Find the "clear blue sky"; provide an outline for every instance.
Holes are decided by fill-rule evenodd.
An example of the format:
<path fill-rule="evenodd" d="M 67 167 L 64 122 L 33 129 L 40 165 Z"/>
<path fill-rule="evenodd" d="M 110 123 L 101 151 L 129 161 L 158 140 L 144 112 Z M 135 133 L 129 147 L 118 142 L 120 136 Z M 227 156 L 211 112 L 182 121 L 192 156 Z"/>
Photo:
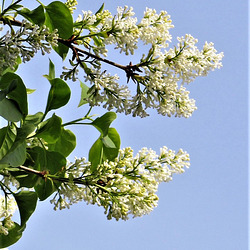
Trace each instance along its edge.
<path fill-rule="evenodd" d="M 145 146 L 158 151 L 164 145 L 175 150 L 182 148 L 190 153 L 192 167 L 183 174 L 174 177 L 172 182 L 160 184 L 159 193 L 159 205 L 150 215 L 124 222 L 108 221 L 101 208 L 83 203 L 75 204 L 68 210 L 55 212 L 49 201 L 40 202 L 35 213 L 28 222 L 27 228 L 21 240 L 9 250 L 40 250 L 69 250 L 98 250 L 102 249 L 117 250 L 154 250 L 247 250 L 247 234 L 248 159 L 248 122 L 247 118 L 248 112 L 248 21 L 247 17 L 248 5 L 247 0 L 235 1 L 217 1 L 185 0 L 165 1 L 161 0 L 117 1 L 105 0 L 106 8 L 114 12 L 117 6 L 133 6 L 137 16 L 141 17 L 146 7 L 154 8 L 159 11 L 166 10 L 171 16 L 175 28 L 171 30 L 174 43 L 176 37 L 189 33 L 198 38 L 200 47 L 206 41 L 214 42 L 216 50 L 224 52 L 223 68 L 210 73 L 207 77 L 199 78 L 190 85 L 191 97 L 195 98 L 198 109 L 190 119 L 160 117 L 155 112 L 151 112 L 151 116 L 145 119 L 128 117 L 119 114 L 114 124 L 122 138 L 122 147 L 130 146 L 136 151 Z M 37 88 L 37 92 L 31 99 L 30 113 L 43 109 L 45 101 L 40 97 L 43 93 L 46 97 L 49 84 L 40 75 L 48 73 L 48 58 L 38 57 L 20 69 L 19 73 L 30 88 Z M 86 156 L 89 148 L 98 135 L 91 129 L 77 127 L 74 131 L 78 136 L 78 147 L 70 158 Z M 72 112 L 72 108 L 79 103 L 79 84 L 74 82 L 73 100 L 68 108 L 63 108 L 58 115 L 64 116 L 64 121 L 79 117 L 85 112 L 84 107 Z M 103 1 L 79 1 L 78 12 L 82 9 L 96 11 Z M 57 60 L 60 70 L 60 59 L 52 54 L 50 58 Z M 137 57 L 123 59 L 123 62 L 128 63 Z M 103 111 L 96 109 L 96 113 L 102 114 Z M 30 0 L 22 1 L 30 4 Z M 120 59 L 120 53 L 116 58 Z"/>

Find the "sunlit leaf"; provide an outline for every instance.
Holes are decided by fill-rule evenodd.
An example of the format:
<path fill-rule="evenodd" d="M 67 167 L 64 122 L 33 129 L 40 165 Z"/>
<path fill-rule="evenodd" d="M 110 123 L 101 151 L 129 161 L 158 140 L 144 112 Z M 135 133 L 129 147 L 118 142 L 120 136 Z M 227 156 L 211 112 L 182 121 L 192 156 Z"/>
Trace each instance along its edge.
<path fill-rule="evenodd" d="M 50 80 L 51 86 L 49 93 L 45 114 L 47 114 L 50 110 L 57 109 L 67 104 L 69 100 L 71 95 L 71 91 L 66 82 L 59 78 L 55 78 Z M 51 75 L 53 75 L 52 72 Z"/>
<path fill-rule="evenodd" d="M 91 163 L 91 171 L 94 172 L 97 168 L 98 165 L 102 162 L 103 152 L 103 143 L 101 139 L 102 138 L 98 138 L 94 144 L 92 146 L 89 151 L 89 155 L 88 158 Z"/>
<path fill-rule="evenodd" d="M 53 30 L 58 29 L 59 37 L 63 39 L 68 39 L 72 36 L 73 32 L 73 19 L 71 14 L 70 11 L 66 5 L 59 1 L 54 1 L 47 6 L 45 7 L 46 11 L 46 19 L 45 23 L 47 27 L 49 27 L 50 31 L 55 31 Z M 54 50 L 63 58 L 61 59 L 65 59 L 68 51 L 68 47 L 64 45 L 59 43 L 57 47 L 54 47 Z"/>
<path fill-rule="evenodd" d="M 97 128 L 103 136 L 107 135 L 110 124 L 115 120 L 117 116 L 116 113 L 112 112 L 107 112 L 102 116 L 95 119 L 91 124 Z"/>
<path fill-rule="evenodd" d="M 64 156 L 67 157 L 74 149 L 76 145 L 76 138 L 74 134 L 70 130 L 66 130 L 63 128 L 62 128 L 60 136 L 56 142 L 48 145 L 50 151 L 56 151 L 60 153 Z"/>
<path fill-rule="evenodd" d="M 42 26 L 44 24 L 45 20 L 45 16 L 44 9 L 42 5 L 39 5 L 37 8 L 31 11 L 29 9 L 25 8 L 22 9 L 17 12 L 21 15 L 31 22 L 40 26 Z"/>
<path fill-rule="evenodd" d="M 59 139 L 61 132 L 61 125 L 62 121 L 61 118 L 53 114 L 53 116 L 47 120 L 39 124 L 36 132 L 36 136 L 43 139 L 48 143 L 54 143 Z"/>

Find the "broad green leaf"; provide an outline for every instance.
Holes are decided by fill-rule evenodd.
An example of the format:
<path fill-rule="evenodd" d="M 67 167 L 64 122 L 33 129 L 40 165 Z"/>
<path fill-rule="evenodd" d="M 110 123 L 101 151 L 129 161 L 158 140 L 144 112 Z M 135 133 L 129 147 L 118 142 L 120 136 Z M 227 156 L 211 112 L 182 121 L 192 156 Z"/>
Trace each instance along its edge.
<path fill-rule="evenodd" d="M 66 159 L 63 155 L 58 152 L 45 150 L 44 148 L 38 146 L 28 150 L 28 152 L 33 162 L 34 163 L 32 167 L 36 170 L 41 171 L 46 171 L 50 173 L 51 174 L 55 174 L 62 170 L 66 165 Z"/>
<path fill-rule="evenodd" d="M 19 225 L 16 222 L 13 227 L 10 229 L 8 235 L 0 234 L 0 248 L 5 248 L 10 246 L 15 243 L 22 237 L 22 233 L 24 229 Z"/>
<path fill-rule="evenodd" d="M 10 149 L 6 155 L 0 160 L 0 164 L 6 164 L 10 166 L 15 167 L 22 165 L 25 161 L 26 157 L 26 142 L 25 138 L 22 133 L 18 133 L 22 130 L 18 130 L 18 131 L 15 141 Z"/>
<path fill-rule="evenodd" d="M 23 165 L 31 169 L 42 172 L 45 171 L 49 173 L 50 174 L 56 174 L 61 173 L 62 169 L 66 166 L 66 158 L 58 152 L 48 151 L 41 147 L 35 147 L 27 150 L 27 158 L 24 164 Z M 26 187 L 31 188 L 39 184 L 41 186 L 41 178 L 44 182 L 46 180 L 42 178 L 37 175 L 31 174 L 24 171 L 17 169 L 10 170 L 11 174 L 12 175 L 19 181 L 20 185 L 20 187 Z"/>
<path fill-rule="evenodd" d="M 27 115 L 25 118 L 24 123 L 27 124 L 34 124 L 32 125 L 37 126 L 41 121 L 44 115 L 42 112 L 37 112 L 36 114 L 32 115 Z"/>
<path fill-rule="evenodd" d="M 0 160 L 9 152 L 15 141 L 17 134 L 17 130 L 15 126 L 14 125 L 10 125 L 10 126 L 5 127 L 1 129 L 0 130 Z"/>
<path fill-rule="evenodd" d="M 1 116 L 5 119 L 12 122 L 17 122 L 21 120 L 23 116 L 16 104 L 13 100 L 10 100 L 4 97 L 0 102 L 0 116 Z"/>
<path fill-rule="evenodd" d="M 50 80 L 51 86 L 48 97 L 47 104 L 45 112 L 46 115 L 50 110 L 54 109 L 57 109 L 67 104 L 70 98 L 71 92 L 66 82 L 59 78 L 55 78 L 55 79 Z"/>
<path fill-rule="evenodd" d="M 66 158 L 61 154 L 58 152 L 50 151 L 46 151 L 46 158 L 47 162 L 46 166 L 46 170 L 48 170 L 50 174 L 55 174 L 62 170 L 65 166 L 66 166 L 67 162 Z"/>
<path fill-rule="evenodd" d="M 103 160 L 105 160 L 107 159 L 111 161 L 115 159 L 118 155 L 120 147 L 120 137 L 118 133 L 115 128 L 109 128 L 108 133 L 108 135 L 103 138 Z"/>
<path fill-rule="evenodd" d="M 35 192 L 29 191 L 21 191 L 18 193 L 14 194 L 14 196 L 18 206 L 21 220 L 21 226 L 25 226 L 26 223 L 32 214 L 35 210 L 37 202 L 37 195 Z"/>
<path fill-rule="evenodd" d="M 76 138 L 74 134 L 70 130 L 66 130 L 63 128 L 62 128 L 60 136 L 56 142 L 48 145 L 50 151 L 56 151 L 60 153 L 64 156 L 67 157 L 74 149 L 76 145 Z"/>
<path fill-rule="evenodd" d="M 59 37 L 63 39 L 68 39 L 72 36 L 73 32 L 73 19 L 71 14 L 70 11 L 66 5 L 59 1 L 54 1 L 47 6 L 45 7 L 46 11 L 46 19 L 45 23 L 47 27 L 49 27 L 50 31 L 57 29 L 59 34 Z M 68 47 L 64 45 L 59 43 L 57 47 L 54 47 L 54 50 L 61 56 L 63 60 L 66 58 L 67 54 L 69 48 Z"/>
<path fill-rule="evenodd" d="M 43 113 L 41 112 L 39 112 L 33 115 L 27 115 L 24 122 L 23 126 L 21 128 L 22 133 L 25 134 L 26 137 L 34 132 L 37 126 L 41 121 L 43 117 Z"/>
<path fill-rule="evenodd" d="M 53 114 L 53 116 L 47 120 L 39 124 L 36 132 L 36 136 L 43 139 L 48 143 L 54 143 L 59 139 L 61 132 L 61 125 L 62 121 L 61 118 Z"/>
<path fill-rule="evenodd" d="M 21 78 L 17 75 L 14 73 L 8 72 L 1 77 L 0 78 L 0 89 L 3 90 L 7 88 L 14 83 L 12 82 L 15 81 L 16 87 L 11 91 L 7 94 L 7 97 L 12 100 L 13 100 L 17 103 L 18 107 L 23 115 L 26 116 L 28 113 L 27 94 L 26 88 Z"/>
<path fill-rule="evenodd" d="M 107 112 L 102 116 L 95 119 L 91 124 L 97 128 L 102 135 L 102 136 L 106 136 L 107 135 L 110 124 L 117 118 L 116 113 L 112 112 Z"/>
<path fill-rule="evenodd" d="M 31 22 L 40 26 L 44 25 L 45 19 L 44 9 L 42 5 L 39 5 L 37 8 L 31 11 L 29 9 L 25 8 L 24 8 L 17 12 Z"/>
<path fill-rule="evenodd" d="M 34 188 L 35 188 L 36 193 L 37 193 L 40 200 L 42 201 L 48 198 L 52 193 L 56 191 L 56 189 L 54 185 L 53 180 L 52 180 L 49 178 L 44 179 L 40 178 L 38 182 Z"/>
<path fill-rule="evenodd" d="M 83 105 L 88 103 L 87 98 L 88 100 L 89 95 L 88 93 L 89 87 L 87 85 L 80 81 L 81 93 L 81 98 L 79 103 L 78 106 L 79 107 Z"/>
<path fill-rule="evenodd" d="M 94 143 L 89 151 L 89 155 L 88 158 L 91 163 L 91 171 L 94 172 L 96 171 L 98 165 L 101 164 L 103 156 L 103 143 L 101 139 L 102 138 L 98 138 L 95 143 Z"/>

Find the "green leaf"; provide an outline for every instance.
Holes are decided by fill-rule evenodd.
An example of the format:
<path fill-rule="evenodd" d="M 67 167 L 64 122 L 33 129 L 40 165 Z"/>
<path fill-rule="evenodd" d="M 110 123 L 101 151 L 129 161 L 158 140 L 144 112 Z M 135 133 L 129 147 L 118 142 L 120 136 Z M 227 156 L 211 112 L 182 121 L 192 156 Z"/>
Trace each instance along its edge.
<path fill-rule="evenodd" d="M 102 12 L 103 12 L 104 6 L 104 2 L 95 14 L 96 15 Z"/>
<path fill-rule="evenodd" d="M 47 162 L 45 168 L 46 166 L 46 170 L 48 170 L 50 174 L 55 174 L 62 170 L 65 166 L 66 166 L 67 162 L 66 158 L 61 154 L 58 152 L 50 151 L 46 151 L 46 160 Z"/>
<path fill-rule="evenodd" d="M 35 130 L 37 126 L 41 121 L 43 117 L 43 113 L 41 112 L 39 112 L 33 115 L 29 115 L 25 117 L 27 118 L 25 118 L 23 126 L 21 128 L 23 135 L 24 133 L 26 137 L 32 134 Z"/>
<path fill-rule="evenodd" d="M 25 8 L 24 8 L 17 12 L 31 22 L 40 26 L 40 27 L 44 24 L 45 20 L 45 16 L 44 9 L 42 5 L 39 5 L 37 8 L 31 11 L 29 9 Z"/>
<path fill-rule="evenodd" d="M 51 60 L 49 58 L 49 75 L 44 75 L 44 77 L 46 77 L 49 81 L 53 79 L 55 79 L 55 66 Z"/>
<path fill-rule="evenodd" d="M 25 118 L 24 123 L 27 124 L 34 124 L 32 125 L 37 126 L 41 121 L 44 115 L 42 112 L 37 112 L 36 114 L 32 115 L 27 115 Z"/>
<path fill-rule="evenodd" d="M 61 154 L 57 152 L 49 151 L 48 151 L 43 148 L 38 146 L 27 150 L 27 158 L 24 164 L 23 165 L 31 169 L 42 172 L 45 171 L 49 173 L 50 174 L 57 174 L 62 172 L 62 170 L 66 165 L 66 158 Z M 20 187 L 24 187 L 31 188 L 38 185 L 41 189 L 43 184 L 44 185 L 45 190 L 47 185 L 41 183 L 47 180 L 40 177 L 37 175 L 31 174 L 21 170 L 17 169 L 10 169 L 11 175 L 15 177 L 19 182 L 20 183 Z M 39 198 L 41 198 L 40 195 Z"/>
<path fill-rule="evenodd" d="M 0 130 L 0 160 L 8 153 L 13 145 L 17 135 L 17 130 L 15 126 L 14 125 L 10 125 L 10 126 L 5 127 L 1 129 Z"/>
<path fill-rule="evenodd" d="M 42 201 L 48 198 L 56 189 L 54 185 L 53 180 L 52 180 L 49 178 L 44 179 L 40 178 L 36 186 L 34 187 L 36 192 L 37 192 L 39 199 Z"/>
<path fill-rule="evenodd" d="M 55 77 L 55 67 L 52 61 L 50 59 L 49 62 L 50 60 L 49 67 L 49 79 L 54 79 Z"/>
<path fill-rule="evenodd" d="M 121 143 L 119 134 L 118 133 L 115 128 L 109 128 L 108 133 L 108 135 L 103 138 L 103 160 L 109 159 L 107 160 L 113 161 L 118 155 L 120 147 L 120 143 Z"/>
<path fill-rule="evenodd" d="M 24 229 L 19 225 L 16 223 L 14 223 L 14 226 L 10 229 L 8 235 L 0 234 L 0 248 L 4 248 L 9 246 L 15 243 L 22 237 L 22 233 Z"/>
<path fill-rule="evenodd" d="M 66 165 L 66 159 L 63 155 L 58 152 L 50 151 L 43 149 L 45 148 L 39 147 L 38 146 L 28 150 L 28 152 L 30 156 L 33 163 L 33 169 L 40 171 L 46 171 L 50 173 L 51 174 L 55 174 L 63 169 Z"/>
<path fill-rule="evenodd" d="M 91 163 L 91 171 L 94 172 L 96 171 L 98 165 L 101 164 L 103 156 L 103 143 L 101 139 L 102 138 L 98 138 L 95 143 L 94 143 L 89 151 L 89 155 L 88 158 Z"/>
<path fill-rule="evenodd" d="M 88 99 L 90 95 L 88 94 L 89 88 L 87 85 L 80 81 L 81 93 L 81 97 L 78 107 L 79 107 L 83 105 L 88 103 L 87 99 Z"/>
<path fill-rule="evenodd" d="M 37 202 L 37 195 L 35 192 L 29 191 L 20 191 L 19 193 L 15 194 L 14 195 L 16 201 L 18 206 L 21 220 L 21 224 L 22 228 L 26 223 L 32 214 L 35 210 Z"/>
<path fill-rule="evenodd" d="M 23 116 L 21 112 L 19 110 L 16 104 L 13 100 L 10 100 L 4 97 L 0 102 L 0 116 L 1 116 L 5 119 L 12 122 L 17 122 L 21 120 Z"/>
<path fill-rule="evenodd" d="M 33 188 L 36 184 L 38 182 L 39 176 L 29 173 L 27 173 L 21 170 L 17 170 L 12 168 L 13 169 L 8 169 L 12 176 L 18 181 L 20 185 L 19 187 L 22 188 L 22 187 Z M 24 165 L 26 166 L 27 163 L 25 161 Z M 29 166 L 31 169 L 33 168 Z"/>
<path fill-rule="evenodd" d="M 64 156 L 67 157 L 74 149 L 76 145 L 76 138 L 74 134 L 70 130 L 66 130 L 63 128 L 62 128 L 60 136 L 56 142 L 52 144 L 49 144 L 48 147 L 50 151 L 55 151 L 60 153 Z"/>
<path fill-rule="evenodd" d="M 22 134 L 20 129 L 18 129 L 17 135 L 15 141 L 10 149 L 6 155 L 1 159 L 0 160 L 0 164 L 6 164 L 10 166 L 15 167 L 22 165 L 25 161 L 26 157 L 26 137 Z"/>
<path fill-rule="evenodd" d="M 54 143 L 59 139 L 61 132 L 61 125 L 62 121 L 61 118 L 53 114 L 53 116 L 47 120 L 39 124 L 36 132 L 36 136 L 43 139 L 48 143 Z"/>
<path fill-rule="evenodd" d="M 59 1 L 54 1 L 47 6 L 45 7 L 46 11 L 46 19 L 45 23 L 47 27 L 49 27 L 50 31 L 57 29 L 59 34 L 59 37 L 63 39 L 68 39 L 72 36 L 73 32 L 73 19 L 71 14 L 70 11 L 66 5 Z M 61 56 L 63 60 L 65 59 L 69 48 L 68 47 L 64 45 L 59 43 L 57 47 L 54 47 L 54 50 Z"/>
<path fill-rule="evenodd" d="M 103 136 L 105 136 L 107 135 L 110 124 L 117 118 L 116 113 L 112 112 L 107 112 L 102 116 L 95 119 L 91 124 L 96 127 Z"/>
<path fill-rule="evenodd" d="M 28 89 L 27 87 L 26 92 L 27 90 L 27 94 L 31 94 L 35 92 L 37 90 L 35 89 Z"/>
<path fill-rule="evenodd" d="M 70 88 L 68 86 L 66 82 L 59 78 L 54 78 L 56 79 L 49 80 L 51 84 L 51 88 L 50 89 L 46 107 L 45 114 L 47 114 L 50 110 L 55 109 L 57 109 L 67 104 L 70 98 L 71 94 Z"/>
<path fill-rule="evenodd" d="M 13 85 L 13 81 L 15 82 L 16 86 L 12 91 L 8 92 L 7 97 L 12 100 L 14 100 L 17 104 L 20 112 L 21 112 L 25 117 L 28 113 L 27 94 L 25 85 L 24 84 L 21 78 L 17 75 L 14 73 L 8 72 L 1 77 L 0 78 L 0 89 L 3 90 L 8 88 L 9 86 Z"/>

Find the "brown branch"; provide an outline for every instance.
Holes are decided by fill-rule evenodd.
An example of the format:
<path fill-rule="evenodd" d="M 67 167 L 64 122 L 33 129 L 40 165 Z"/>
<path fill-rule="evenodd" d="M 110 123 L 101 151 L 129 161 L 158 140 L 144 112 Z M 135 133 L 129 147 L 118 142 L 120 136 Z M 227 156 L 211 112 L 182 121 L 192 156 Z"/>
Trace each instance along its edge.
<path fill-rule="evenodd" d="M 45 176 L 47 173 L 47 171 L 39 171 L 29 168 L 25 166 L 21 166 L 17 167 L 21 170 L 25 170 L 23 171 L 34 174 L 39 176 L 43 178 L 45 178 Z"/>
<path fill-rule="evenodd" d="M 59 38 L 58 41 L 59 43 L 63 44 L 69 48 L 73 51 L 73 58 L 76 58 L 79 63 L 81 63 L 81 61 L 80 56 L 83 54 L 87 56 L 103 62 L 113 66 L 121 69 L 125 71 L 127 76 L 128 82 L 130 78 L 130 76 L 133 80 L 133 75 L 139 75 L 134 72 L 138 71 L 136 72 L 143 72 L 139 69 L 139 65 L 132 65 L 132 62 L 125 66 L 114 62 L 96 55 L 84 50 L 77 47 L 73 45 L 75 41 L 75 37 L 73 35 L 71 38 L 66 40 L 64 39 Z"/>

